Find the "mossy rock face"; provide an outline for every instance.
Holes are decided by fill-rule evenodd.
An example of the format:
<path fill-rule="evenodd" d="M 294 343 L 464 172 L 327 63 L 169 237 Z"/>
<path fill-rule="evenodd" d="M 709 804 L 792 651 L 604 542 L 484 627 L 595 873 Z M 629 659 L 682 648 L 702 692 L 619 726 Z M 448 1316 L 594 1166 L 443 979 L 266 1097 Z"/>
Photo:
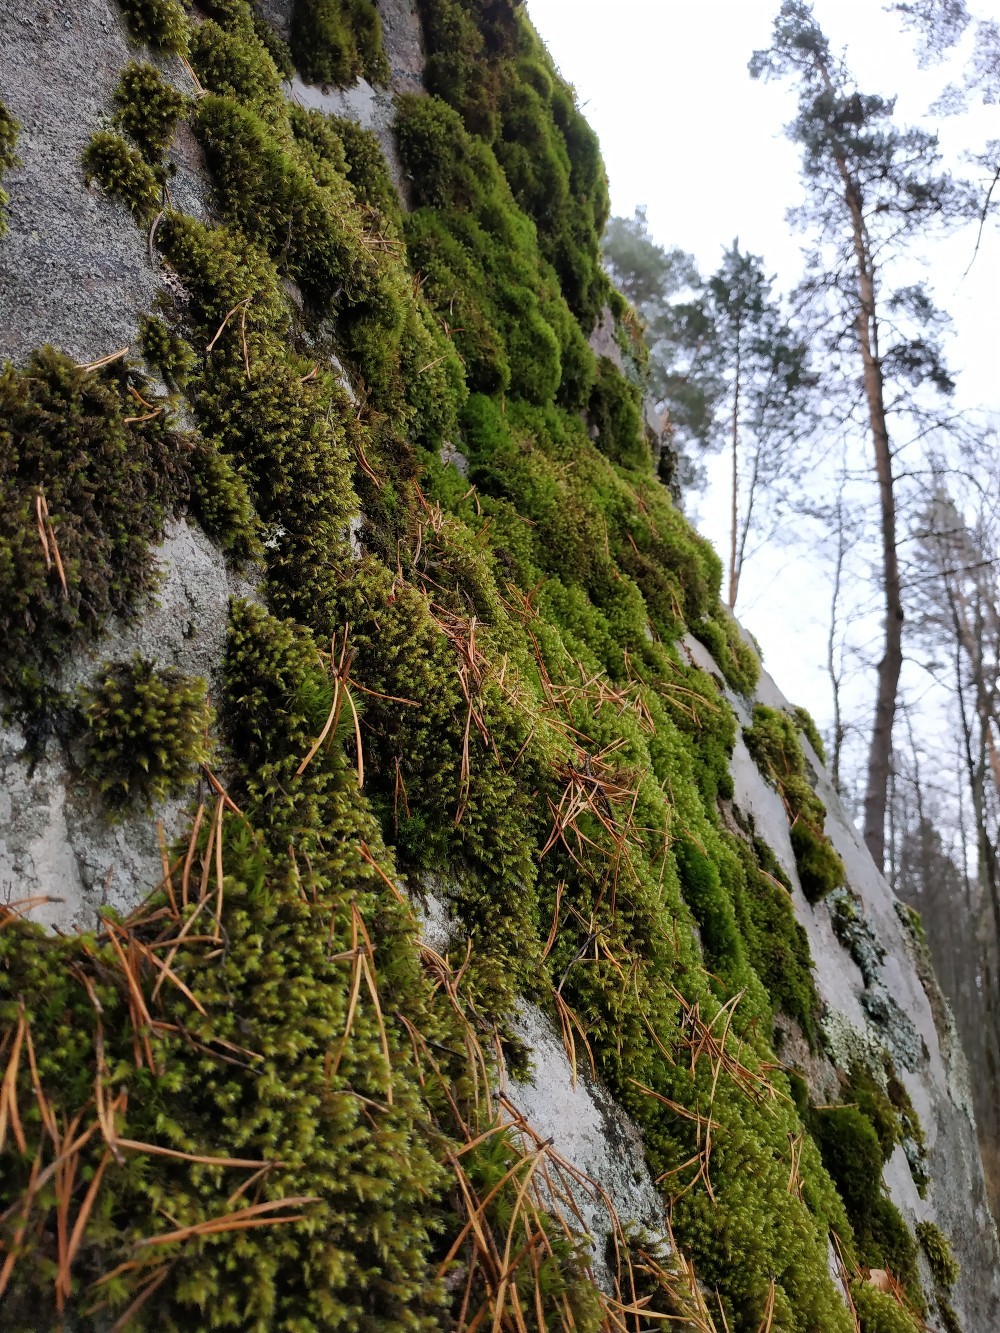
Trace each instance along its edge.
<path fill-rule="evenodd" d="M 826 1266 L 831 1230 L 851 1265 L 884 1254 L 903 1272 L 907 1243 L 886 1200 L 856 1179 L 839 1138 L 780 1073 L 769 1038 L 779 1009 L 813 1038 L 818 1009 L 806 944 L 774 862 L 723 824 L 736 719 L 717 680 L 687 662 L 676 645 L 689 630 L 708 646 L 732 689 L 752 691 L 758 665 L 718 600 L 722 566 L 654 477 L 634 382 L 592 354 L 585 337 L 609 294 L 597 257 L 608 198 L 595 140 L 517 4 L 425 0 L 429 96 L 400 99 L 396 135 L 416 204 L 406 217 L 370 134 L 284 101 L 275 46 L 243 0 L 212 0 L 194 22 L 168 0 L 131 0 L 125 12 L 140 38 L 186 51 L 206 94 L 183 108 L 146 67 L 130 66 L 118 91 L 119 131 L 91 144 L 87 163 L 145 227 L 151 212 L 170 291 L 141 322 L 141 351 L 174 396 L 162 401 L 124 360 L 90 371 L 49 350 L 0 378 L 0 567 L 11 587 L 6 689 L 37 709 L 64 653 L 150 589 L 149 549 L 175 508 L 193 514 L 234 561 L 255 565 L 257 602 L 233 601 L 214 726 L 218 758 L 153 897 L 125 922 L 108 913 L 96 933 L 61 939 L 4 916 L 0 933 L 0 1039 L 26 1052 L 13 1077 L 22 1124 L 0 1147 L 0 1228 L 6 1245 L 38 1160 L 46 1170 L 73 1119 L 91 1128 L 69 1186 L 49 1174 L 32 1206 L 6 1297 L 20 1322 L 55 1321 L 63 1301 L 82 1329 L 131 1312 L 132 1327 L 420 1333 L 493 1317 L 487 1267 L 472 1263 L 468 1211 L 511 1269 L 506 1311 L 534 1333 L 561 1327 L 596 1333 L 609 1311 L 586 1269 L 585 1247 L 541 1206 L 526 1220 L 522 1151 L 492 1106 L 500 1051 L 524 1067 L 511 1018 L 525 996 L 568 1026 L 613 1096 L 639 1126 L 680 1246 L 733 1333 L 755 1333 L 769 1317 L 788 1333 L 850 1333 L 851 1319 Z M 203 759 L 207 712 L 201 688 L 136 661 L 107 670 L 84 702 L 91 774 L 110 796 L 146 801 L 175 789 Z M 299 72 L 323 81 L 379 75 L 376 8 L 367 0 L 297 5 Z M 212 171 L 218 222 L 189 218 L 162 196 L 168 134 L 187 115 Z M 788 801 L 825 846 L 796 740 L 761 717 L 762 745 Z M 448 959 L 422 949 L 401 881 L 443 883 L 457 938 Z M 850 1142 L 881 1172 L 880 1102 L 874 1095 Z M 83 1242 L 58 1292 L 60 1216 L 83 1216 Z M 67 581 L 46 566 L 36 503 L 43 490 Z M 666 1314 L 672 1284 L 646 1271 Z"/>

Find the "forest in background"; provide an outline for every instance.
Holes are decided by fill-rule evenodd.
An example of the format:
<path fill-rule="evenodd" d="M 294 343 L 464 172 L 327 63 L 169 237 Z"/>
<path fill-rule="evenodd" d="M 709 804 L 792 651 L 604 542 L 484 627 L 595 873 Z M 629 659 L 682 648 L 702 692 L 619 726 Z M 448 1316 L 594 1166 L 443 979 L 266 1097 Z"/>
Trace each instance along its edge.
<path fill-rule="evenodd" d="M 788 217 L 802 239 L 803 277 L 794 291 L 779 293 L 764 259 L 731 242 L 714 274 L 701 274 L 692 255 L 656 242 L 641 206 L 632 217 L 612 217 L 604 239 L 606 265 L 641 317 L 650 354 L 649 387 L 669 421 L 675 456 L 668 464 L 689 507 L 711 480 L 713 497 L 726 493 L 725 597 L 737 612 L 743 566 L 779 544 L 814 570 L 816 595 L 828 604 L 829 712 L 822 729 L 834 782 L 896 893 L 920 912 L 932 955 L 969 1059 L 978 1125 L 994 1211 L 1000 1212 L 1000 620 L 1000 468 L 995 407 L 969 407 L 960 392 L 960 370 L 945 357 L 950 317 L 934 300 L 934 246 L 957 232 L 968 238 L 970 271 L 982 245 L 994 244 L 1000 140 L 970 146 L 962 163 L 944 160 L 935 126 L 945 117 L 1000 100 L 1000 23 L 970 11 L 963 0 L 919 0 L 890 6 L 901 22 L 899 58 L 942 69 L 942 91 L 920 126 L 900 124 L 894 98 L 858 88 L 845 56 L 832 48 L 808 4 L 786 0 L 775 20 L 772 45 L 750 60 L 751 77 L 788 80 L 798 96 L 798 115 L 785 130 L 801 151 L 802 202 Z"/>

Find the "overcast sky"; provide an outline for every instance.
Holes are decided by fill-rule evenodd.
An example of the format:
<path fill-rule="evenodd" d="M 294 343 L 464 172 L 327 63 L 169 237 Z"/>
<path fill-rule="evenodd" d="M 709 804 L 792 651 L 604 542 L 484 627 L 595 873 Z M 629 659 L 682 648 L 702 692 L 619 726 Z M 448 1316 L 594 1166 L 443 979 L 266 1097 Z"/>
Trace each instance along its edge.
<path fill-rule="evenodd" d="M 704 272 L 716 268 L 724 248 L 738 235 L 741 247 L 759 254 L 784 287 L 793 285 L 799 273 L 800 238 L 785 223 L 786 209 L 801 202 L 797 149 L 782 134 L 795 109 L 789 86 L 751 82 L 745 66 L 755 47 L 767 46 L 778 0 L 573 0 L 528 0 L 528 11 L 564 77 L 576 88 L 582 108 L 599 135 L 610 179 L 613 212 L 628 215 L 644 204 L 654 239 L 692 251 Z M 826 723 L 830 713 L 829 687 L 823 672 L 829 591 L 825 576 L 793 552 L 747 567 L 737 612 L 762 643 L 766 663 L 786 693 Z M 996 357 L 1000 344 L 1000 229 L 992 226 L 969 277 L 962 279 L 975 242 L 975 228 L 936 250 L 927 275 L 939 301 L 954 317 L 956 331 L 949 354 L 966 402 L 1000 408 Z M 863 91 L 899 96 L 900 118 L 920 118 L 942 85 L 942 71 L 918 72 L 909 38 L 877 0 L 817 0 L 815 11 L 834 47 L 847 47 L 848 61 Z M 961 150 L 1000 135 L 1000 114 L 994 106 L 939 124 L 943 144 L 956 160 Z M 701 527 L 720 547 L 725 539 L 725 497 L 716 490 L 702 506 Z"/>

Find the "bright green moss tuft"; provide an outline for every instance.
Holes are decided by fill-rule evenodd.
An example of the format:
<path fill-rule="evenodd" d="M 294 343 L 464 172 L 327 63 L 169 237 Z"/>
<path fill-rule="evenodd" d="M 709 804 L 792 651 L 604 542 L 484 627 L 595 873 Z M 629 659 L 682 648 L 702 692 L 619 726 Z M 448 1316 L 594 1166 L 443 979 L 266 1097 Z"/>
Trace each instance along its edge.
<path fill-rule="evenodd" d="M 580 112 L 571 89 L 558 74 L 541 40 L 510 0 L 500 0 L 484 12 L 467 0 L 420 0 L 420 9 L 428 57 L 425 74 L 426 87 L 459 112 L 468 131 L 484 139 L 492 148 L 520 207 L 537 224 L 539 248 L 556 275 L 565 299 L 587 333 L 594 327 L 610 288 L 601 266 L 599 242 L 609 209 L 607 183 L 596 137 Z"/>
<path fill-rule="evenodd" d="M 389 76 L 389 65 L 382 48 L 381 18 L 373 0 L 295 0 L 291 22 L 291 52 L 297 68 L 308 82 L 341 86 L 352 84 L 362 75 L 375 85 L 387 84 Z"/>
<path fill-rule="evenodd" d="M 949 1242 L 941 1230 L 932 1222 L 917 1223 L 916 1230 L 917 1237 L 928 1260 L 936 1286 L 948 1290 L 953 1287 L 959 1275 L 960 1267 L 955 1259 Z"/>
<path fill-rule="evenodd" d="M 208 442 L 198 440 L 192 450 L 190 509 L 205 531 L 237 566 L 260 563 L 265 555 L 261 540 L 261 526 L 244 479 L 220 450 Z"/>
<path fill-rule="evenodd" d="M 0 182 L 3 174 L 19 164 L 19 159 L 15 152 L 15 148 L 20 127 L 0 98 Z M 9 197 L 0 184 L 0 239 L 5 234 L 7 227 L 5 212 Z"/>
<path fill-rule="evenodd" d="M 196 356 L 189 342 L 182 336 L 170 329 L 161 317 L 154 315 L 142 315 L 139 319 L 139 341 L 143 356 L 147 363 L 156 369 L 168 385 L 177 389 L 183 389 L 196 362 Z"/>
<path fill-rule="evenodd" d="M 915 1317 L 892 1296 L 879 1290 L 869 1282 L 858 1280 L 851 1283 L 851 1293 L 860 1323 L 861 1333 L 918 1333 L 923 1321 Z"/>
<path fill-rule="evenodd" d="M 130 662 L 109 665 L 95 682 L 80 691 L 79 699 L 86 776 L 95 782 L 112 810 L 138 805 L 149 811 L 155 803 L 186 790 L 209 755 L 208 733 L 212 720 L 204 680 L 191 678 L 172 668 L 159 668 L 139 656 Z"/>
<path fill-rule="evenodd" d="M 131 138 L 150 167 L 156 168 L 171 139 L 178 120 L 186 113 L 189 103 L 186 97 L 166 82 L 153 65 L 131 62 L 122 72 L 115 94 L 116 111 L 113 122 Z"/>
<path fill-rule="evenodd" d="M 426 276 L 425 290 L 454 335 L 455 345 L 466 364 L 470 387 L 489 394 L 508 391 L 540 405 L 560 395 L 580 406 L 592 377 L 593 359 L 567 309 L 552 270 L 538 254 L 536 228 L 516 204 L 492 154 L 485 145 L 468 134 L 457 114 L 434 98 L 401 98 L 395 131 L 404 166 L 411 181 L 416 210 L 406 222 L 406 237 L 412 263 Z"/>
<path fill-rule="evenodd" d="M 795 916 L 788 882 L 768 847 L 757 838 L 752 847 L 742 839 L 729 835 L 726 841 L 741 862 L 743 873 L 742 893 L 737 900 L 737 914 L 749 961 L 764 985 L 775 1009 L 795 1020 L 812 1049 L 818 1048 L 821 1004 L 816 990 L 807 934 Z"/>
<path fill-rule="evenodd" d="M 883 1193 L 882 1179 L 883 1149 L 871 1120 L 857 1106 L 846 1105 L 814 1111 L 811 1129 L 822 1154 L 823 1164 L 835 1182 L 850 1219 L 863 1261 L 872 1268 L 886 1267 L 905 1287 L 912 1301 L 923 1305 L 916 1263 L 916 1244 L 899 1211 Z"/>
<path fill-rule="evenodd" d="M 259 38 L 250 7 L 244 0 L 228 0 L 225 4 L 216 3 L 210 7 L 215 16 L 196 26 L 192 34 L 190 54 L 192 66 L 203 86 L 216 94 L 241 100 L 272 125 L 280 124 L 285 113 L 280 74 L 268 48 Z"/>
<path fill-rule="evenodd" d="M 133 35 L 139 40 L 167 51 L 183 54 L 187 46 L 187 21 L 181 0 L 118 0 Z"/>
<path fill-rule="evenodd" d="M 148 225 L 160 207 L 162 183 L 156 171 L 149 166 L 140 152 L 130 147 L 122 137 L 110 131 L 97 131 L 90 139 L 82 159 L 86 182 L 96 180 L 107 193 L 120 199 L 130 210 L 140 225 Z"/>
<path fill-rule="evenodd" d="M 764 706 L 754 708 L 752 728 L 744 732 L 744 738 L 752 756 L 764 775 L 776 784 L 789 813 L 791 824 L 790 833 L 801 885 L 807 898 L 814 903 L 844 882 L 844 866 L 824 832 L 825 808 L 810 786 L 805 774 L 804 760 L 793 720 L 786 714 Z"/>

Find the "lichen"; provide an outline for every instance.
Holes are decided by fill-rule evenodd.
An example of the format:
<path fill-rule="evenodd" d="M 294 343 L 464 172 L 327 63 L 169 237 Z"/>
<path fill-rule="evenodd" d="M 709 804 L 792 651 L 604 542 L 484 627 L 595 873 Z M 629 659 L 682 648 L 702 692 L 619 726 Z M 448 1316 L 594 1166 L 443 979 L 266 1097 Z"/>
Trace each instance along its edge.
<path fill-rule="evenodd" d="M 95 783 L 112 811 L 138 805 L 149 811 L 153 805 L 188 788 L 210 753 L 209 731 L 212 721 L 205 681 L 187 677 L 173 668 L 159 668 L 140 656 L 129 662 L 107 664 L 91 684 L 81 688 L 78 698 L 86 778 Z"/>

